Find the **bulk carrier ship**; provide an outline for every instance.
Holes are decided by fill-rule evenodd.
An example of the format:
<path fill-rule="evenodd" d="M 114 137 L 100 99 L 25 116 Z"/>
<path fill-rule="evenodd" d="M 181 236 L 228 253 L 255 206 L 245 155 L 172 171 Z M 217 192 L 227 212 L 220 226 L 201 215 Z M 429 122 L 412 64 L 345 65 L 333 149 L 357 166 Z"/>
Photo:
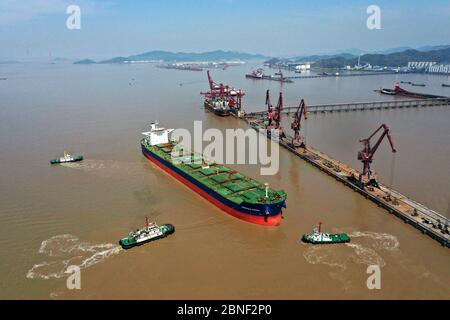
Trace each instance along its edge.
<path fill-rule="evenodd" d="M 282 217 L 282 209 L 286 207 L 286 193 L 281 190 L 277 191 L 270 188 L 267 184 L 263 184 L 221 164 L 211 163 L 201 155 L 187 150 L 183 150 L 182 146 L 178 146 L 176 152 L 172 152 L 178 142 L 169 140 L 169 133 L 174 129 L 166 129 L 159 127 L 157 122 L 151 124 L 150 131 L 141 133 L 145 136 L 141 141 L 142 152 L 148 159 L 181 182 L 218 207 L 234 217 L 253 223 L 268 226 L 276 226 L 280 224 Z"/>

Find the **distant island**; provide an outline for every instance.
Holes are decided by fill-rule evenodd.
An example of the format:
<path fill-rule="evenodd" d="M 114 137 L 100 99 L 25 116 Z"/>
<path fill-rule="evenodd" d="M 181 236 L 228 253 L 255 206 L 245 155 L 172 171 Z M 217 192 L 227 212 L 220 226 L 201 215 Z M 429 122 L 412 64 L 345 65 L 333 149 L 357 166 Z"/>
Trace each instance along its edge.
<path fill-rule="evenodd" d="M 242 52 L 218 50 L 214 51 L 200 53 L 182 52 L 175 52 L 156 50 L 126 57 L 117 57 L 110 59 L 97 62 L 87 59 L 77 61 L 73 64 L 87 64 L 98 63 L 102 64 L 121 63 L 153 62 L 172 62 L 195 61 L 212 61 L 235 60 L 263 60 L 268 58 L 267 56 L 256 54 L 251 54 Z"/>
<path fill-rule="evenodd" d="M 342 68 L 349 65 L 354 65 L 358 63 L 359 58 L 361 62 L 373 65 L 392 67 L 407 66 L 408 62 L 413 61 L 428 61 L 440 63 L 450 62 L 450 48 L 442 49 L 427 51 L 422 51 L 410 49 L 404 51 L 387 54 L 365 54 L 359 57 L 354 56 L 350 58 L 341 56 L 318 60 L 313 65 L 314 67 L 331 68 Z"/>
<path fill-rule="evenodd" d="M 115 64 L 161 62 L 170 63 L 195 62 L 208 62 L 233 61 L 265 60 L 264 64 L 280 64 L 311 63 L 311 67 L 322 68 L 342 68 L 355 65 L 360 61 L 361 63 L 388 67 L 400 67 L 405 66 L 411 61 L 430 61 L 438 63 L 443 63 L 450 62 L 450 45 L 438 45 L 434 46 L 426 46 L 415 49 L 408 47 L 401 47 L 389 49 L 362 54 L 363 51 L 358 49 L 348 49 L 348 52 L 339 52 L 332 54 L 320 54 L 314 55 L 296 56 L 289 58 L 277 58 L 265 56 L 261 54 L 252 54 L 243 52 L 218 50 L 200 53 L 186 52 L 176 52 L 156 50 L 125 57 L 116 57 L 106 60 L 96 61 L 89 59 L 85 59 L 74 62 L 74 64 Z"/>
<path fill-rule="evenodd" d="M 84 65 L 91 64 L 96 64 L 96 61 L 89 59 L 85 59 L 83 60 L 77 61 L 72 64 L 80 64 Z"/>
<path fill-rule="evenodd" d="M 384 53 L 368 53 L 360 55 L 348 53 L 340 53 L 329 55 L 321 55 L 299 56 L 285 59 L 273 58 L 265 61 L 266 64 L 282 64 L 310 62 L 314 68 L 343 68 L 347 66 L 352 66 L 357 64 L 358 60 L 362 63 L 381 66 L 392 67 L 397 67 L 406 66 L 411 61 L 429 61 L 439 63 L 443 63 L 450 62 L 450 45 L 440 45 L 438 46 L 426 46 L 415 49 L 411 49 L 407 47 L 397 48 L 385 50 Z"/>

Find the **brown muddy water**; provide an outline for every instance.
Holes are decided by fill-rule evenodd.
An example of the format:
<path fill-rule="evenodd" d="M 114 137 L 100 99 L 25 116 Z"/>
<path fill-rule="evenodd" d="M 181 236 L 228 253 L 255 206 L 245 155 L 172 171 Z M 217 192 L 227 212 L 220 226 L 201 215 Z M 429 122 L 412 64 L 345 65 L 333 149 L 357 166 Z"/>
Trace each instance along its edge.
<path fill-rule="evenodd" d="M 194 120 L 203 120 L 203 128 L 230 128 L 245 127 L 241 121 L 233 118 L 222 119 L 204 111 L 199 91 L 207 89 L 206 75 L 202 73 L 159 69 L 151 65 L 117 65 L 21 64 L 1 67 L 0 74 L 8 79 L 0 84 L 0 299 L 137 298 L 141 299 L 196 298 L 314 299 L 323 298 L 389 298 L 450 299 L 450 251 L 288 152 L 280 149 L 280 169 L 277 175 L 260 177 L 258 166 L 235 165 L 239 170 L 288 193 L 288 205 L 281 227 L 269 228 L 249 224 L 227 215 L 151 164 L 140 153 L 139 141 L 141 133 L 155 119 L 168 128 L 191 128 Z M 390 183 L 391 177 L 394 188 L 445 215 L 448 209 L 450 184 L 450 110 L 446 107 L 310 115 L 305 128 L 306 142 L 337 159 L 359 168 L 356 153 L 360 147 L 358 139 L 366 137 L 383 122 L 391 126 L 398 151 L 394 161 L 385 141 L 377 153 L 373 166 L 383 182 Z M 293 84 L 248 80 L 243 77 L 253 65 L 211 71 L 213 78 L 243 88 L 247 93 L 244 102 L 246 110 L 255 111 L 263 108 L 265 89 L 272 89 L 274 102 L 277 91 L 283 90 L 287 105 L 296 105 L 302 96 L 310 104 L 393 99 L 376 93 L 372 89 L 391 87 L 399 80 L 427 83 L 427 87 L 413 90 L 450 95 L 450 89 L 440 87 L 449 77 L 417 75 L 396 75 L 298 80 Z M 120 250 L 116 242 L 132 229 L 142 226 L 146 216 L 160 223 L 173 223 L 176 228 L 175 235 L 128 251 Z M 348 232 L 352 238 L 351 244 L 331 246 L 308 246 L 299 241 L 302 234 L 310 231 L 318 221 L 323 221 L 325 230 Z M 47 161 L 65 150 L 85 155 L 86 161 L 51 167 Z M 67 290 L 64 270 L 70 265 L 81 265 L 81 290 Z M 367 290 L 367 265 L 381 266 L 381 290 Z M 395 160 L 395 171 L 389 170 Z"/>

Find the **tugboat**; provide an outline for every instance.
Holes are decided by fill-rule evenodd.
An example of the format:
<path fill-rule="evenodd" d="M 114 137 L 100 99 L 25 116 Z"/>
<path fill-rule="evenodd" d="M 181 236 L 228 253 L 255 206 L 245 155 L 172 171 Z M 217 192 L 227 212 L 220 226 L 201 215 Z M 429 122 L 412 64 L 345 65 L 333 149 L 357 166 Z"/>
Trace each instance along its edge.
<path fill-rule="evenodd" d="M 321 232 L 321 227 L 322 223 L 320 221 L 318 227 L 319 228 L 314 228 L 312 233 L 303 235 L 302 240 L 303 241 L 307 243 L 316 244 L 328 244 L 345 243 L 350 242 L 350 237 L 346 234 L 345 233 L 335 234 L 325 233 Z"/>
<path fill-rule="evenodd" d="M 58 158 L 50 160 L 50 163 L 53 164 L 57 164 L 71 162 L 83 161 L 83 156 L 78 155 L 72 155 L 64 151 L 64 153 L 63 157 Z"/>
<path fill-rule="evenodd" d="M 154 223 L 149 223 L 147 216 L 146 218 L 146 227 L 142 229 L 139 229 L 134 232 L 130 232 L 128 236 L 123 238 L 119 240 L 119 244 L 121 245 L 123 249 L 129 249 L 135 246 L 138 246 L 151 241 L 163 238 L 169 235 L 174 233 L 175 227 L 171 224 L 164 224 L 159 226 Z"/>

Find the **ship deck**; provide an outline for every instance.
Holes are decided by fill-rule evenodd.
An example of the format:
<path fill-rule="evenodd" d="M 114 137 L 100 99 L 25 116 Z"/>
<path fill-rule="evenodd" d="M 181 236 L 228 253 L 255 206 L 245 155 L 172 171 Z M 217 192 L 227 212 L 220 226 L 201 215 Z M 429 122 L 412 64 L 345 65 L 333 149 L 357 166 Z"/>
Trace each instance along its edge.
<path fill-rule="evenodd" d="M 226 166 L 206 159 L 202 155 L 181 149 L 178 149 L 180 156 L 173 157 L 172 152 L 176 144 L 175 142 L 153 146 L 149 146 L 144 139 L 143 143 L 146 148 L 178 168 L 205 186 L 213 190 L 225 198 L 237 204 L 245 203 L 265 204 L 277 203 L 286 200 L 286 193 L 281 190 L 268 189 L 268 197 L 266 197 L 265 185 L 230 168 Z"/>

